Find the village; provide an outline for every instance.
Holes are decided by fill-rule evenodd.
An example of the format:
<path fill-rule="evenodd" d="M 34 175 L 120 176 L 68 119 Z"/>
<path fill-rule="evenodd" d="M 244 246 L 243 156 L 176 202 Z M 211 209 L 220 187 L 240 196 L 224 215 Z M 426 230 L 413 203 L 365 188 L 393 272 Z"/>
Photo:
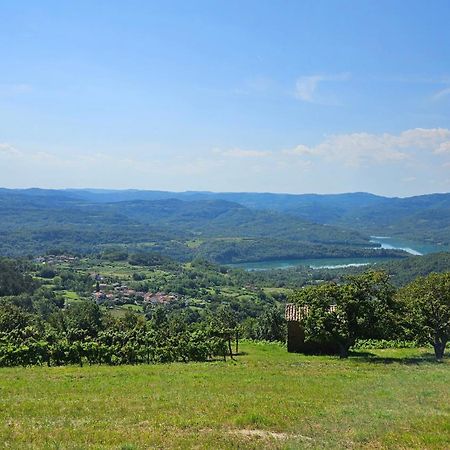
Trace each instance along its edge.
<path fill-rule="evenodd" d="M 143 306 L 148 305 L 164 305 L 177 300 L 180 296 L 176 293 L 154 292 L 149 292 L 139 291 L 129 288 L 126 284 L 119 282 L 115 282 L 110 284 L 105 282 L 104 278 L 98 274 L 94 274 L 92 275 L 96 282 L 95 285 L 95 289 L 92 293 L 92 297 L 98 305 L 100 305 L 112 308 L 119 305 L 132 304 Z"/>
<path fill-rule="evenodd" d="M 46 264 L 50 265 L 61 264 L 65 263 L 66 264 L 71 264 L 76 262 L 80 259 L 79 258 L 75 256 L 63 254 L 59 255 L 48 254 L 50 255 L 39 256 L 33 259 L 34 263 Z"/>

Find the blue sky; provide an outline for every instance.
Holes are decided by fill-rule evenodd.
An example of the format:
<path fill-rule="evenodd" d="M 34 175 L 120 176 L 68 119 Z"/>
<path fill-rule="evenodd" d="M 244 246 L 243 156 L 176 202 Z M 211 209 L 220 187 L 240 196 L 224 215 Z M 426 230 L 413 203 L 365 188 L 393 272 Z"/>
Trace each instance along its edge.
<path fill-rule="evenodd" d="M 8 187 L 85 187 L 228 191 L 315 192 L 320 193 L 362 191 L 394 196 L 450 191 L 450 2 L 444 1 L 182 1 L 40 1 L 2 0 L 0 38 L 0 185 Z"/>

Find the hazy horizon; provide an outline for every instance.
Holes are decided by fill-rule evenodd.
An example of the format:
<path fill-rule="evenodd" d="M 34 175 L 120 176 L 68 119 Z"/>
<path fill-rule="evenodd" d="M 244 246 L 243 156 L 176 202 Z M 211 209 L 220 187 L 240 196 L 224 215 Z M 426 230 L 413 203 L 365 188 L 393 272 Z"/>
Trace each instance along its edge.
<path fill-rule="evenodd" d="M 91 187 L 65 187 L 45 188 L 37 186 L 33 186 L 12 188 L 4 186 L 0 186 L 0 189 L 19 190 L 39 190 L 70 191 L 88 191 L 101 193 L 114 192 L 124 192 L 129 191 L 134 192 L 158 192 L 178 194 L 198 193 L 213 194 L 257 194 L 280 195 L 289 195 L 296 196 L 307 195 L 330 196 L 364 194 L 389 198 L 406 198 L 419 196 L 436 195 L 441 195 L 450 194 L 450 192 L 432 192 L 414 195 L 385 195 L 367 191 L 354 191 L 332 192 L 286 192 L 264 191 L 227 191 L 205 190 L 192 190 L 188 189 L 174 190 L 155 189 L 123 188 L 105 188 L 99 187 L 95 188 Z"/>

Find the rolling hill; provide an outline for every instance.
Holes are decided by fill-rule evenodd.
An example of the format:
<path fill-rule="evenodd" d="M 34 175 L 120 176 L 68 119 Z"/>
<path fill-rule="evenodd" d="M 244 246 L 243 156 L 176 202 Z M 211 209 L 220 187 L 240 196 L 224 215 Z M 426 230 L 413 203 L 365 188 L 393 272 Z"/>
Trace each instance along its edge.
<path fill-rule="evenodd" d="M 7 255 L 36 254 L 54 250 L 75 251 L 83 253 L 99 252 L 111 245 L 124 246 L 133 251 L 154 251 L 182 260 L 200 257 L 221 263 L 253 261 L 264 259 L 363 256 L 379 256 L 388 254 L 401 256 L 401 252 L 388 252 L 371 249 L 368 236 L 359 232 L 331 225 L 314 223 L 290 214 L 251 208 L 230 200 L 190 197 L 189 201 L 175 198 L 122 200 L 127 190 L 120 194 L 120 201 L 103 201 L 103 195 L 114 195 L 88 191 L 16 190 L 2 189 L 0 193 L 0 252 Z M 136 192 L 140 195 L 151 197 L 154 193 Z"/>
<path fill-rule="evenodd" d="M 237 203 L 250 209 L 272 211 L 296 217 L 314 223 L 332 225 L 353 230 L 369 235 L 386 235 L 421 241 L 450 245 L 450 193 L 425 195 L 403 198 L 389 198 L 366 193 L 352 193 L 325 195 L 309 194 L 237 193 L 189 192 L 142 191 L 134 190 L 115 191 L 99 190 L 70 190 L 65 192 L 75 199 L 82 199 L 97 203 L 142 200 L 160 200 L 175 199 L 191 201 L 212 200 L 222 200 Z"/>

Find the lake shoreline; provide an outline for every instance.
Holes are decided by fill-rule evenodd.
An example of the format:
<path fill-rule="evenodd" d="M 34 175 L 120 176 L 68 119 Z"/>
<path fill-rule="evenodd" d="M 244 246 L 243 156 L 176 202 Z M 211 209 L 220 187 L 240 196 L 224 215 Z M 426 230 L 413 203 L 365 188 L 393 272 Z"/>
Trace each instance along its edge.
<path fill-rule="evenodd" d="M 238 263 L 227 264 L 228 267 L 237 268 L 242 268 L 249 271 L 258 270 L 268 270 L 289 269 L 301 266 L 316 270 L 326 270 L 341 269 L 351 267 L 357 267 L 370 266 L 381 262 L 385 262 L 404 258 L 401 256 L 392 255 L 386 256 L 375 256 L 355 257 L 338 257 L 306 258 L 287 258 L 275 260 L 250 261 Z M 373 249 L 390 250 L 402 250 L 410 256 L 421 256 L 426 254 L 435 253 L 445 250 L 440 246 L 432 244 L 427 244 L 394 238 L 387 236 L 370 236 L 372 244 L 379 244 Z"/>

